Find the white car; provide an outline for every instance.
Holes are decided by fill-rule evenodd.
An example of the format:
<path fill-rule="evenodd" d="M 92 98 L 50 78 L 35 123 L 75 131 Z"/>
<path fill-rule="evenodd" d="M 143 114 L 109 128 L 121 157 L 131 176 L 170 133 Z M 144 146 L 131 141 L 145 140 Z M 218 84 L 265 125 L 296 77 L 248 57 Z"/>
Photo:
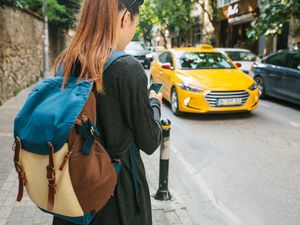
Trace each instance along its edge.
<path fill-rule="evenodd" d="M 160 46 L 154 46 L 156 47 L 151 46 L 150 48 L 149 46 L 149 49 L 151 53 L 152 54 L 154 59 L 158 58 L 159 54 L 166 49 L 164 48 L 166 47 Z"/>
<path fill-rule="evenodd" d="M 259 61 L 260 59 L 257 55 L 251 52 L 250 50 L 238 48 L 214 48 L 219 51 L 223 54 L 230 58 L 242 71 L 248 74 L 254 62 Z"/>

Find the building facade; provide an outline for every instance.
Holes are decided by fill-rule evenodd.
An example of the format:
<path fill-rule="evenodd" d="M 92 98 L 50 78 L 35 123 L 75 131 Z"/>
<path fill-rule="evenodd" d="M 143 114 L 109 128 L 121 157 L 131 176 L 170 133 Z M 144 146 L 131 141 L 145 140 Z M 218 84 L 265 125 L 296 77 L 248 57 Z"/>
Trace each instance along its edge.
<path fill-rule="evenodd" d="M 258 15 L 258 8 L 259 8 L 257 0 L 242 0 L 238 1 L 234 0 L 218 0 L 219 17 L 218 24 L 219 34 L 217 38 L 219 47 L 233 47 L 246 48 L 251 50 L 254 52 L 258 52 L 259 45 L 257 40 L 249 40 L 247 37 L 247 29 L 251 28 L 251 23 Z"/>
<path fill-rule="evenodd" d="M 218 22 L 216 27 L 217 31 L 217 42 L 217 46 L 224 47 L 235 47 L 246 48 L 251 50 L 261 56 L 264 56 L 281 49 L 293 48 L 299 46 L 300 42 L 300 37 L 295 35 L 294 31 L 296 26 L 295 24 L 299 23 L 299 21 L 292 20 L 288 23 L 284 24 L 282 34 L 269 38 L 263 36 L 256 40 L 252 40 L 247 38 L 247 31 L 251 26 L 251 22 L 255 20 L 259 16 L 260 2 L 259 0 L 218 0 Z"/>

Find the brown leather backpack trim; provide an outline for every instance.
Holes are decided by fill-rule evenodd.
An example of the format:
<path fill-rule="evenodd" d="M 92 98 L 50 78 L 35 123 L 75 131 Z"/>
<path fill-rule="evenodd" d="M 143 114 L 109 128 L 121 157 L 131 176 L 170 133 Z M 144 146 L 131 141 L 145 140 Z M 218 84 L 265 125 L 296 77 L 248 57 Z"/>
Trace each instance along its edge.
<path fill-rule="evenodd" d="M 15 168 L 18 174 L 19 184 L 17 199 L 17 201 L 21 201 L 23 197 L 24 190 L 24 186 L 25 186 L 27 182 L 24 169 L 23 168 L 20 162 L 20 161 L 21 141 L 19 137 L 16 137 L 15 142 L 13 148 L 14 152 L 15 150 L 14 158 Z"/>
<path fill-rule="evenodd" d="M 48 144 L 49 150 L 49 164 L 46 169 L 47 169 L 48 188 L 48 202 L 47 209 L 50 211 L 52 211 L 54 206 L 55 195 L 57 186 L 56 185 L 54 162 L 54 149 L 53 145 L 49 142 Z"/>
<path fill-rule="evenodd" d="M 113 194 L 117 180 L 117 174 L 111 162 L 111 158 L 97 139 L 95 141 L 89 155 L 82 154 L 80 150 L 83 142 L 82 138 L 76 133 L 76 124 L 75 124 L 72 129 L 68 140 L 69 148 L 72 153 L 69 159 L 69 167 L 71 178 L 75 193 L 84 212 L 87 213 L 94 211 L 100 211 Z M 76 123 L 79 123 L 82 118 L 89 118 L 96 125 L 96 100 L 94 92 L 92 91 Z"/>

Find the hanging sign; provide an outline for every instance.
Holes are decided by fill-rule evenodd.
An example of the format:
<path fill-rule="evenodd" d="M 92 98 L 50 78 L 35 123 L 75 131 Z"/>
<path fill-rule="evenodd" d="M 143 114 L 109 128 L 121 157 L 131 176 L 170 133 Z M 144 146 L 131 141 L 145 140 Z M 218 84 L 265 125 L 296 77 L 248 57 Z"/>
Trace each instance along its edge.
<path fill-rule="evenodd" d="M 228 7 L 227 16 L 229 17 L 235 15 L 239 13 L 239 9 L 238 4 L 234 4 L 236 5 L 231 5 Z"/>

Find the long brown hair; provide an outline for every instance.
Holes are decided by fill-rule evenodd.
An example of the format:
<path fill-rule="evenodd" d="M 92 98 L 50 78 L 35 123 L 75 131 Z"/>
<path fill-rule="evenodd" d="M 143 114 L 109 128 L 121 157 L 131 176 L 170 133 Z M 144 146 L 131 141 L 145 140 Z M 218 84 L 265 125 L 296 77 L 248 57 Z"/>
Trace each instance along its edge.
<path fill-rule="evenodd" d="M 116 40 L 116 33 L 118 14 L 118 0 L 84 0 L 80 11 L 77 28 L 74 36 L 66 49 L 61 52 L 55 63 L 56 72 L 58 70 L 60 65 L 63 65 L 63 77 L 64 75 L 63 87 L 65 86 L 68 78 L 72 73 L 73 68 L 77 62 L 81 64 L 80 73 L 77 79 L 91 79 L 95 81 L 97 90 L 99 92 L 103 92 L 103 75 L 104 65 L 115 50 L 117 45 Z"/>

